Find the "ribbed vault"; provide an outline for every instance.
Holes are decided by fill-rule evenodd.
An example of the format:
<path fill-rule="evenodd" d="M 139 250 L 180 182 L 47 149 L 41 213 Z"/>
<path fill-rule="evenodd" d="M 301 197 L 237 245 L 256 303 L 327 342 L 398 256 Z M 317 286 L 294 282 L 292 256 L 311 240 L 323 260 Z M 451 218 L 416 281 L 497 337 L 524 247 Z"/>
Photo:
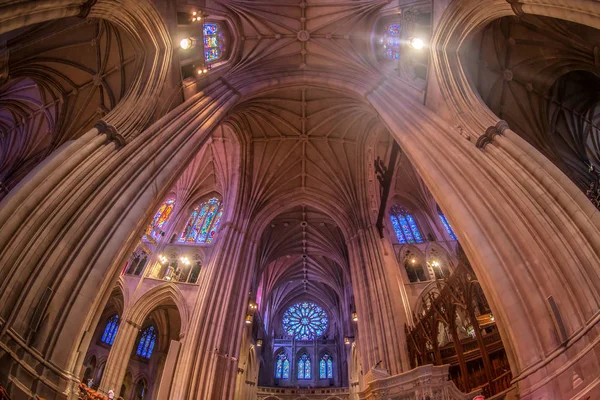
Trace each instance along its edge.
<path fill-rule="evenodd" d="M 122 29 L 105 20 L 94 19 L 67 18 L 41 24 L 19 31 L 20 35 L 8 39 L 7 45 L 11 50 L 8 66 L 10 79 L 4 86 L 0 85 L 0 180 L 8 187 L 12 187 L 43 158 L 66 141 L 74 139 L 86 132 L 100 119 L 109 113 L 124 96 L 139 74 L 143 53 Z"/>
<path fill-rule="evenodd" d="M 310 206 L 298 206 L 284 212 L 271 221 L 261 238 L 259 261 L 260 287 L 263 300 L 261 306 L 265 311 L 269 310 L 272 317 L 278 317 L 288 305 L 298 301 L 308 300 L 315 301 L 330 310 L 338 310 L 340 302 L 344 297 L 344 283 L 349 279 L 347 251 L 341 231 L 329 216 Z"/>

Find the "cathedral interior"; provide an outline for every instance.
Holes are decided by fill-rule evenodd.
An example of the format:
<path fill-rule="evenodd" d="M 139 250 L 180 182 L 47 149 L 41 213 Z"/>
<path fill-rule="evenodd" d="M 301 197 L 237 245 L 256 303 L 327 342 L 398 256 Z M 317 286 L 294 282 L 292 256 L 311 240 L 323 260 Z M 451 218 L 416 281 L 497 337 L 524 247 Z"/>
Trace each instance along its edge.
<path fill-rule="evenodd" d="M 597 0 L 0 0 L 0 400 L 471 400 L 475 399 L 600 400 L 600 4 Z"/>

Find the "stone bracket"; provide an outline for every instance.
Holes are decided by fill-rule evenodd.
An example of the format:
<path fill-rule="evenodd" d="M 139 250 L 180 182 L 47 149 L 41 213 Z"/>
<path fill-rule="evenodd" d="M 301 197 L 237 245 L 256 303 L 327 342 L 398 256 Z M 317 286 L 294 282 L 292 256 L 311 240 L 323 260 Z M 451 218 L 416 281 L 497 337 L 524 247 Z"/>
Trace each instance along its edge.
<path fill-rule="evenodd" d="M 486 145 L 493 143 L 494 137 L 498 135 L 502 135 L 505 130 L 509 128 L 508 124 L 505 121 L 501 120 L 494 126 L 492 126 L 487 129 L 484 134 L 479 137 L 476 142 L 476 147 L 480 149 L 484 149 Z"/>
<path fill-rule="evenodd" d="M 109 141 L 113 141 L 117 143 L 118 148 L 122 148 L 127 144 L 127 140 L 122 136 L 124 135 L 119 134 L 114 126 L 107 124 L 104 120 L 100 120 L 93 126 L 98 130 L 99 134 L 106 134 Z"/>

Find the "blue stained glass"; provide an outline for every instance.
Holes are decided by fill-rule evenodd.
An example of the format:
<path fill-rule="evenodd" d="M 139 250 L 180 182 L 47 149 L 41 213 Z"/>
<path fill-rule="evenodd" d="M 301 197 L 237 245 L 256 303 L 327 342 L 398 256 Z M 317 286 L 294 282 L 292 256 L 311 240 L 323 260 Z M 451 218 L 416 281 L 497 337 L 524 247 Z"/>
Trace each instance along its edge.
<path fill-rule="evenodd" d="M 298 367 L 297 376 L 299 380 L 307 380 L 311 379 L 311 363 L 310 358 L 307 353 L 303 353 L 300 357 L 298 361 Z"/>
<path fill-rule="evenodd" d="M 289 361 L 285 353 L 280 353 L 277 358 L 275 374 L 275 378 L 280 379 L 289 379 Z"/>
<path fill-rule="evenodd" d="M 407 213 L 406 217 L 413 235 L 416 242 L 421 243 L 423 240 L 421 236 L 420 232 L 412 215 L 408 214 Z"/>
<path fill-rule="evenodd" d="M 287 361 L 287 356 L 286 358 L 283 362 L 283 370 L 282 379 L 289 379 L 290 375 L 290 364 L 288 359 Z"/>
<path fill-rule="evenodd" d="M 320 373 L 319 375 L 320 379 L 329 379 L 333 378 L 333 363 L 330 355 L 326 353 L 322 357 L 320 361 Z"/>
<path fill-rule="evenodd" d="M 457 238 L 453 230 L 446 217 L 443 213 L 439 212 L 439 217 L 445 228 L 447 232 L 453 240 L 457 240 Z"/>
<path fill-rule="evenodd" d="M 218 25 L 209 23 L 210 24 L 204 24 L 203 33 L 205 62 L 215 61 L 221 57 L 225 49 L 225 41 L 223 35 L 220 31 Z"/>
<path fill-rule="evenodd" d="M 204 24 L 203 29 L 203 34 L 206 35 L 212 35 L 216 34 L 218 30 L 218 26 L 215 24 Z"/>
<path fill-rule="evenodd" d="M 151 357 L 156 340 L 156 333 L 155 328 L 151 325 L 144 329 L 141 336 L 136 352 L 136 354 L 140 356 L 148 359 Z"/>
<path fill-rule="evenodd" d="M 423 239 L 419 229 L 413 216 L 407 212 L 400 206 L 397 204 L 390 209 L 390 219 L 399 243 L 422 243 Z"/>
<path fill-rule="evenodd" d="M 315 304 L 310 302 L 304 302 L 293 305 L 284 313 L 283 320 L 283 328 L 286 333 L 295 337 L 296 340 L 313 340 L 323 335 L 327 329 L 328 317 L 326 313 L 322 308 Z"/>
<path fill-rule="evenodd" d="M 113 344 L 119 327 L 119 315 L 114 315 L 108 321 L 102 336 L 101 339 L 102 342 L 111 345 Z"/>

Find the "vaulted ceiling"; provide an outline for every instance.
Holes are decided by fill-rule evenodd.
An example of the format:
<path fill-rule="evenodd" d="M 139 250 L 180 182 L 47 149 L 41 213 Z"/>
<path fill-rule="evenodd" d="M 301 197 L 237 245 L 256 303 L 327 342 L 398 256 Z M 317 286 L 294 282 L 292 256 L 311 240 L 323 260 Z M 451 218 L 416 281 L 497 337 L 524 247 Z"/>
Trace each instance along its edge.
<path fill-rule="evenodd" d="M 141 54 L 125 32 L 106 21 L 94 19 L 67 18 L 46 23 L 41 23 L 15 33 L 6 38 L 10 53 L 8 65 L 9 79 L 0 89 L 0 181 L 9 188 L 13 186 L 41 160 L 66 141 L 74 139 L 86 132 L 100 119 L 115 107 L 137 76 L 141 65 Z"/>

